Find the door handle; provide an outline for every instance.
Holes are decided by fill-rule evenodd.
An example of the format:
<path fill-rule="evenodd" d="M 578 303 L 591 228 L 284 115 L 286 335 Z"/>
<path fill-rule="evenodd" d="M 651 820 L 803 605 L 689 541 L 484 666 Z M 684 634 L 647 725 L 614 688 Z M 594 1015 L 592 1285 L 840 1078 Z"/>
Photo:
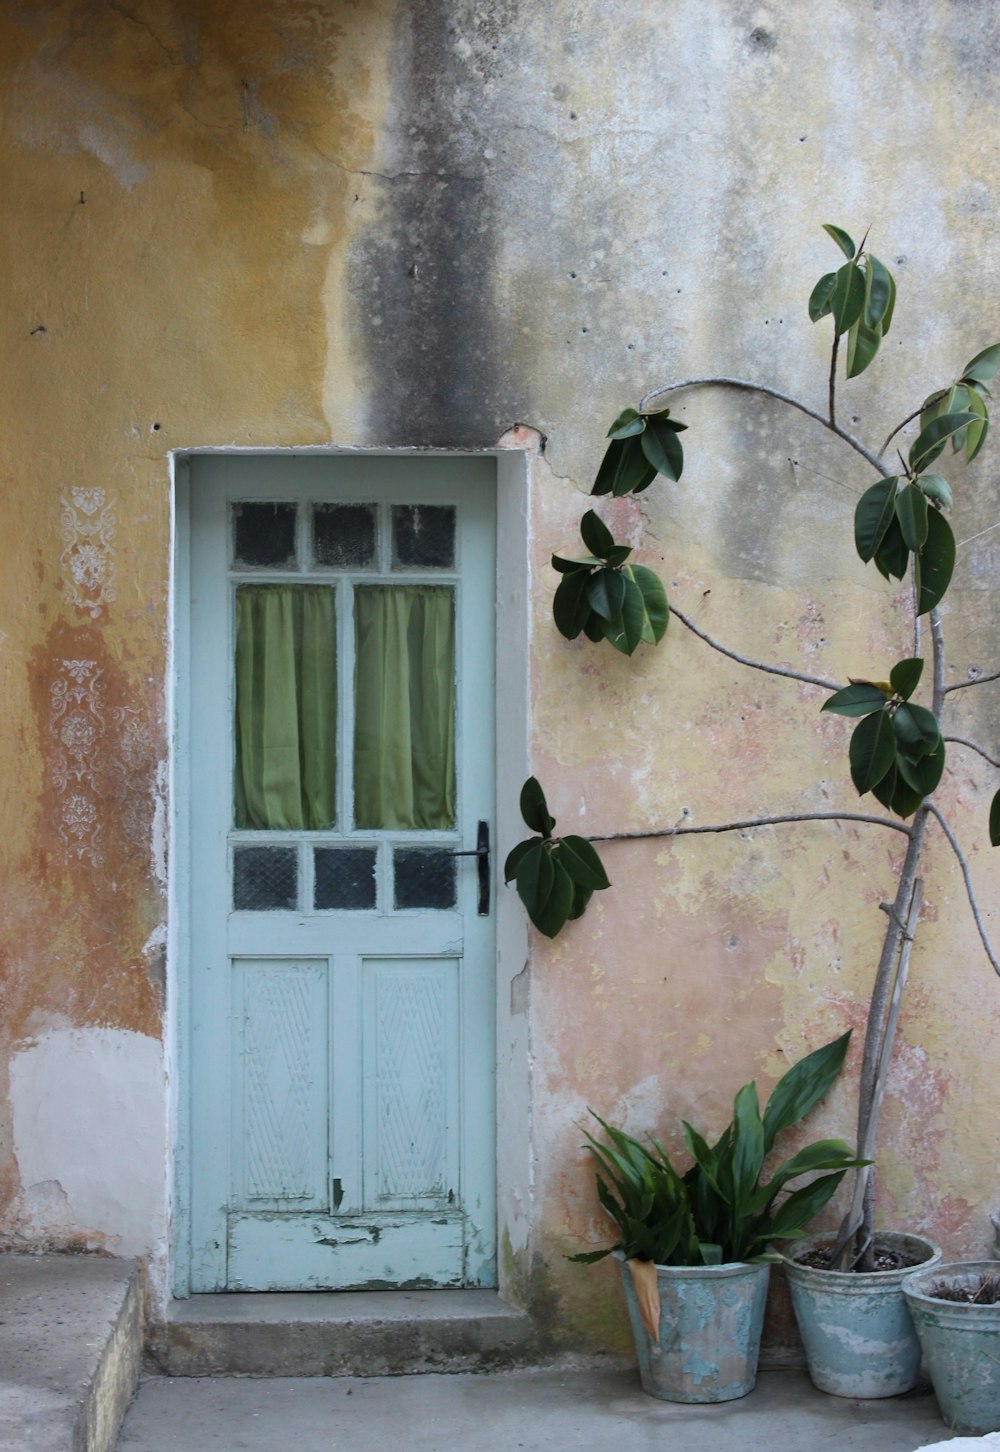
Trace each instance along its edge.
<path fill-rule="evenodd" d="M 477 830 L 477 843 L 475 849 L 455 851 L 449 854 L 454 857 L 477 857 L 478 891 L 477 916 L 488 916 L 490 911 L 490 834 L 488 821 L 479 820 Z"/>

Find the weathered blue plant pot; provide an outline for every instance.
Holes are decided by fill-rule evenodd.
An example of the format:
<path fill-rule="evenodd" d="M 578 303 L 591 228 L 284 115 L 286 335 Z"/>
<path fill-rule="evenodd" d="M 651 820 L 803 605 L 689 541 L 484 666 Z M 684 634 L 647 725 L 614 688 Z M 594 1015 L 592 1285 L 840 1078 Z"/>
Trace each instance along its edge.
<path fill-rule="evenodd" d="M 903 1283 L 903 1292 L 922 1347 L 944 1422 L 954 1431 L 980 1436 L 1000 1430 L 1000 1305 L 973 1304 L 936 1299 L 931 1293 L 934 1287 L 943 1283 L 977 1287 L 982 1277 L 1000 1275 L 1000 1265 L 995 1261 L 944 1264 L 910 1274 Z"/>
<path fill-rule="evenodd" d="M 801 1265 L 792 1257 L 831 1245 L 830 1235 L 796 1240 L 793 1251 L 783 1257 L 792 1300 L 813 1383 L 819 1390 L 849 1398 L 881 1398 L 903 1394 L 915 1385 L 919 1375 L 920 1347 L 901 1287 L 905 1278 L 939 1263 L 942 1251 L 931 1241 L 905 1234 L 879 1231 L 877 1241 L 910 1257 L 913 1263 L 901 1269 L 863 1273 L 829 1271 Z"/>
<path fill-rule="evenodd" d="M 682 1267 L 656 1266 L 661 1306 L 658 1344 L 646 1333 L 628 1264 L 622 1260 L 621 1271 L 636 1350 L 642 1388 L 651 1396 L 670 1401 L 688 1403 L 715 1403 L 744 1397 L 755 1385 L 770 1266 L 765 1264 L 732 1263 L 719 1266 Z"/>

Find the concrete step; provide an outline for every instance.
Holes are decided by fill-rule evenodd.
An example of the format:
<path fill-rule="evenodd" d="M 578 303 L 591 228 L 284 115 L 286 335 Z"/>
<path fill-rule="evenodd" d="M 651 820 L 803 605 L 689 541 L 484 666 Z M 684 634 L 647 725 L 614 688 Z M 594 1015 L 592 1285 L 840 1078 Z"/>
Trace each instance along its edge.
<path fill-rule="evenodd" d="M 142 1344 L 141 1297 L 138 1270 L 134 1262 L 85 1256 L 8 1254 L 0 1254 L 0 1452 L 107 1452 L 115 1446 L 120 1426 L 138 1383 Z"/>
<path fill-rule="evenodd" d="M 494 1291 L 477 1290 L 402 1291 L 201 1295 L 171 1303 L 165 1320 L 149 1326 L 146 1353 L 156 1370 L 169 1376 L 379 1376 L 435 1371 L 461 1372 L 502 1369 L 533 1364 L 542 1358 L 539 1339 L 527 1314 L 501 1301 Z"/>

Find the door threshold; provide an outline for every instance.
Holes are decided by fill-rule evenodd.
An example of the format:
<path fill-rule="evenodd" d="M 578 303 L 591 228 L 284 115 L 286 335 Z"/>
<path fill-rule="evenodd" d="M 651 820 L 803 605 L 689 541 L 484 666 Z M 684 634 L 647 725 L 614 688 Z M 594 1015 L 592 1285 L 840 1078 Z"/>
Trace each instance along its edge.
<path fill-rule="evenodd" d="M 541 1340 L 526 1312 L 501 1300 L 496 1291 L 477 1289 L 213 1294 L 170 1302 L 164 1319 L 149 1326 L 146 1352 L 155 1370 L 169 1376 L 372 1376 L 496 1370 L 534 1364 L 542 1357 Z"/>

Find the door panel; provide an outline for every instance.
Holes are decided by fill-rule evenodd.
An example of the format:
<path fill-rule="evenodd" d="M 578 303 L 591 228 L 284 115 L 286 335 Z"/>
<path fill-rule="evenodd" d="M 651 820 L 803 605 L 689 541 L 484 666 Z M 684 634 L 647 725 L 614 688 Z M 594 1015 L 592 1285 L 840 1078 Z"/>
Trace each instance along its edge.
<path fill-rule="evenodd" d="M 478 826 L 493 816 L 494 469 L 489 460 L 221 455 L 191 461 L 190 665 L 191 849 L 190 936 L 191 1289 L 195 1290 L 492 1284 L 495 1272 L 493 1198 L 493 918 L 482 913 L 475 856 Z"/>

